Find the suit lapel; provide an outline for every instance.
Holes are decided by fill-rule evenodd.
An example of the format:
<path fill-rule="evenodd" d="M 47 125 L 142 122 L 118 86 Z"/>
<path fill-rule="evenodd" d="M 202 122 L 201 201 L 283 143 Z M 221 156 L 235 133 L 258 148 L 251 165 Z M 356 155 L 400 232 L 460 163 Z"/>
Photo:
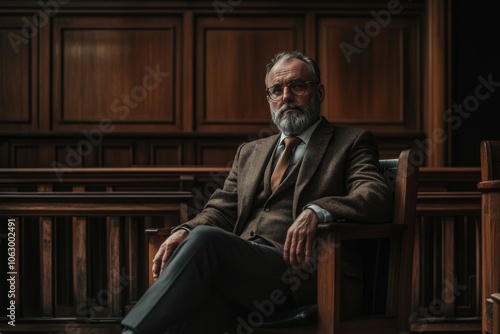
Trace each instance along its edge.
<path fill-rule="evenodd" d="M 239 211 L 238 218 L 238 223 L 245 223 L 252 207 L 252 204 L 259 186 L 265 176 L 271 172 L 268 166 L 280 135 L 276 135 L 255 145 L 253 153 L 248 156 L 255 157 L 254 159 L 249 159 L 244 163 L 246 164 L 244 168 L 246 172 L 245 177 L 239 177 L 239 181 L 242 184 L 237 186 L 240 188 L 238 201 L 239 203 L 238 207 Z"/>
<path fill-rule="evenodd" d="M 301 193 L 316 171 L 319 166 L 328 147 L 334 132 L 334 127 L 322 117 L 322 120 L 312 135 L 308 144 L 308 146 L 304 154 L 295 186 L 293 209 L 294 219 L 297 211 L 298 199 Z"/>

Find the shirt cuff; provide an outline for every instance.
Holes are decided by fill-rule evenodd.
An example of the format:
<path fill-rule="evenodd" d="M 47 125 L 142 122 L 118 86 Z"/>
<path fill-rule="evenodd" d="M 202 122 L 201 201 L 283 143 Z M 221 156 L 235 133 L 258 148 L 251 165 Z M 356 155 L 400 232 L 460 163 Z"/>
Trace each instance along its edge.
<path fill-rule="evenodd" d="M 333 221 L 333 218 L 330 212 L 324 209 L 318 205 L 316 204 L 309 204 L 304 207 L 304 211 L 306 209 L 310 209 L 314 211 L 317 215 L 319 219 L 320 223 L 324 223 Z"/>
<path fill-rule="evenodd" d="M 187 231 L 188 232 L 192 231 L 191 230 L 191 228 L 187 226 L 181 226 L 183 225 L 176 227 L 171 231 L 171 235 L 172 234 L 182 229 Z"/>

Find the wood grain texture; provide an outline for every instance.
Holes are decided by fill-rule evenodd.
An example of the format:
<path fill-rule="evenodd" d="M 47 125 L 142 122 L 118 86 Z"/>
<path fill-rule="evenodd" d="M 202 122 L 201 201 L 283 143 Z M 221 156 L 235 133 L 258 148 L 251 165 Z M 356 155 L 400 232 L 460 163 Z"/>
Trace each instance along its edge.
<path fill-rule="evenodd" d="M 124 18 L 78 17 L 65 18 L 62 14 L 55 19 L 54 41 L 53 45 L 55 78 L 54 83 L 55 102 L 53 112 L 54 121 L 53 126 L 55 130 L 68 131 L 90 128 L 101 124 L 102 120 L 109 120 L 114 124 L 113 130 L 143 131 L 147 129 L 159 131 L 180 129 L 180 118 L 178 102 L 180 98 L 180 89 L 176 83 L 176 78 L 181 73 L 179 69 L 181 52 L 179 43 L 180 21 L 175 17 Z"/>
<path fill-rule="evenodd" d="M 496 141 L 485 141 L 481 143 L 480 151 L 481 159 L 481 182 L 478 183 L 478 188 L 482 193 L 482 288 L 483 314 L 482 329 L 485 333 L 488 329 L 488 319 L 484 310 L 486 301 L 493 294 L 500 292 L 500 252 L 500 179 L 497 178 L 500 176 L 500 142 Z M 493 331 L 499 331 L 498 326 L 496 329 L 492 327 Z M 498 319 L 493 320 L 498 324 Z"/>
<path fill-rule="evenodd" d="M 196 131 L 214 131 L 233 132 L 250 131 L 257 132 L 262 128 L 269 125 L 269 107 L 266 99 L 264 77 L 266 64 L 278 51 L 287 50 L 302 49 L 304 36 L 304 20 L 299 17 L 263 17 L 252 16 L 238 18 L 226 17 L 222 23 L 218 18 L 208 17 L 200 17 L 196 22 L 196 71 L 197 75 L 196 94 L 196 111 L 197 118 Z"/>
<path fill-rule="evenodd" d="M 362 18 L 322 17 L 319 21 L 318 43 L 319 53 L 318 60 L 323 73 L 322 80 L 325 86 L 326 96 L 322 108 L 326 117 L 340 124 L 359 124 L 373 129 L 412 130 L 418 129 L 420 117 L 419 105 L 415 103 L 418 99 L 418 60 L 413 56 L 419 48 L 418 37 L 418 18 L 392 18 L 385 28 L 378 25 L 379 29 L 371 33 L 366 27 L 377 26 L 374 18 Z"/>
<path fill-rule="evenodd" d="M 392 15 L 387 25 L 369 33 L 370 42 L 347 62 L 339 47 L 342 42 L 353 44 L 357 27 L 363 30 L 377 21 L 373 15 L 387 9 L 387 1 L 354 1 L 309 3 L 296 1 L 285 4 L 280 1 L 231 3 L 222 13 L 210 1 L 178 2 L 155 2 L 105 1 L 96 7 L 91 1 L 66 4 L 25 43 L 21 43 L 19 54 L 15 54 L 7 38 L 0 49 L 1 64 L 0 122 L 0 153 L 8 158 L 0 162 L 1 167 L 49 167 L 55 161 L 68 165 L 67 144 L 77 151 L 80 141 L 92 141 L 92 153 L 74 160 L 70 168 L 110 166 L 204 164 L 224 166 L 232 154 L 222 146 L 226 144 L 236 147 L 242 140 L 275 130 L 270 124 L 264 85 L 264 66 L 277 51 L 298 49 L 314 57 L 320 62 L 326 90 L 323 112 L 332 122 L 363 127 L 374 131 L 380 140 L 381 158 L 390 157 L 433 134 L 424 130 L 423 120 L 430 118 L 423 106 L 424 61 L 423 52 L 427 44 L 440 42 L 423 39 L 426 10 L 425 1 L 414 1 L 404 4 L 403 13 Z M 6 2 L 0 6 L 0 33 L 5 37 L 10 33 L 23 34 L 23 19 L 40 9 L 36 2 L 26 2 L 21 6 Z M 134 149 L 129 153 L 113 151 L 108 159 L 98 153 L 100 144 L 114 145 L 124 137 Z M 218 134 L 220 151 L 201 154 L 197 149 L 211 134 Z M 151 147 L 159 143 L 175 144 L 180 140 L 183 145 L 180 152 L 155 151 Z M 16 152 L 15 146 L 39 147 L 35 153 Z M 438 84 L 445 74 L 434 68 L 432 80 Z M 166 75 L 157 82 L 150 77 L 151 69 Z M 432 143 L 434 157 L 446 143 Z M 14 138 L 9 134 L 20 130 L 29 136 Z M 148 134 L 127 140 L 131 134 Z M 443 50 L 437 48 L 433 54 L 437 58 Z M 436 11 L 435 18 L 444 13 Z"/>
<path fill-rule="evenodd" d="M 33 33 L 31 25 L 27 25 L 21 20 L 22 16 L 18 15 L 10 15 L 8 16 L 0 14 L 0 56 L 1 60 L 0 65 L 0 129 L 36 131 L 38 127 L 37 83 L 38 57 L 38 34 Z M 30 35 L 34 36 L 31 38 L 25 38 Z"/>

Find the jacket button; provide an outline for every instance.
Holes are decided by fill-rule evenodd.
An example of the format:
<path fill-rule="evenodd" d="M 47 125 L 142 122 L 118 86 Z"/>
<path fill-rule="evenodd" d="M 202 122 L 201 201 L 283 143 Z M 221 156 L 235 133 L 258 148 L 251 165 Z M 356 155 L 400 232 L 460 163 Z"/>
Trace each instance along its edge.
<path fill-rule="evenodd" d="M 251 236 L 255 236 L 255 232 L 253 231 L 251 231 L 250 234 Z"/>

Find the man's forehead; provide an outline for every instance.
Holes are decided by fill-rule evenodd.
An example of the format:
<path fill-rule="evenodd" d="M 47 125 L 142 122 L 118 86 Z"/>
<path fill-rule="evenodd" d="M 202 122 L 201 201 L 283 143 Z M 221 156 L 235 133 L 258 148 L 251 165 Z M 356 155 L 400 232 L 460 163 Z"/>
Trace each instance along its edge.
<path fill-rule="evenodd" d="M 309 75 L 309 69 L 308 65 L 304 62 L 298 59 L 292 58 L 294 59 L 279 60 L 272 68 L 269 73 L 268 79 L 271 84 L 274 81 L 279 81 L 285 78 L 292 77 L 300 77 L 304 78 Z"/>

